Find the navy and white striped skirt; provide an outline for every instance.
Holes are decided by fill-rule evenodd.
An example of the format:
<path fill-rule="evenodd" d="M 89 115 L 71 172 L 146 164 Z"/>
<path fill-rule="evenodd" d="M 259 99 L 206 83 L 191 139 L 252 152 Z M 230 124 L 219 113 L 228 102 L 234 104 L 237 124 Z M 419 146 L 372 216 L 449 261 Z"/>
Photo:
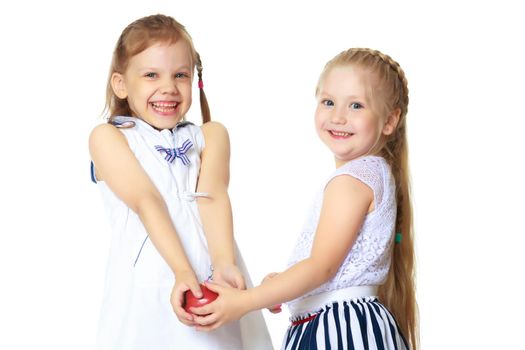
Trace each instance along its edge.
<path fill-rule="evenodd" d="M 293 317 L 291 319 L 292 323 L 288 329 L 282 348 L 286 350 L 312 350 L 316 349 L 349 350 L 353 349 L 357 350 L 364 349 L 370 350 L 383 349 L 387 350 L 391 349 L 404 350 L 409 348 L 392 314 L 380 303 L 376 297 L 361 297 L 331 303 L 323 307 L 316 313 Z"/>

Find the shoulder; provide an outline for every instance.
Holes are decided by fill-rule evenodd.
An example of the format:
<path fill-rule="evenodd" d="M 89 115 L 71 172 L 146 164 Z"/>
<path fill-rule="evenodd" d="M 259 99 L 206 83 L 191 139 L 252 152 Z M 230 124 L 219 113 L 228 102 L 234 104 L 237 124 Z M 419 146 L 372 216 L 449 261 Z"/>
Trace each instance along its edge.
<path fill-rule="evenodd" d="M 325 200 L 334 200 L 338 202 L 345 202 L 349 200 L 361 199 L 370 203 L 373 199 L 373 190 L 365 183 L 354 176 L 342 176 L 345 175 L 352 175 L 343 172 L 331 178 L 326 185 L 324 193 Z"/>
<path fill-rule="evenodd" d="M 122 133 L 118 129 L 118 128 L 113 125 L 108 123 L 104 123 L 96 126 L 92 131 L 89 138 L 90 142 L 95 141 L 104 141 L 114 139 L 123 138 Z"/>
<path fill-rule="evenodd" d="M 381 157 L 377 156 L 367 156 L 351 161 L 347 163 L 341 168 L 344 170 L 350 171 L 356 169 L 364 169 L 364 171 L 373 172 L 381 172 L 384 167 L 388 165 L 385 159 Z"/>
<path fill-rule="evenodd" d="M 114 137 L 121 137 L 122 133 L 118 130 L 118 128 L 113 125 L 108 123 L 103 123 L 105 124 L 100 124 L 94 127 L 89 136 L 90 139 L 94 139 L 92 138 L 98 139 L 102 138 L 102 139 Z"/>
<path fill-rule="evenodd" d="M 91 153 L 101 150 L 110 148 L 114 145 L 122 145 L 127 144 L 127 140 L 121 131 L 116 127 L 110 124 L 107 123 L 96 126 L 92 131 L 89 137 L 89 146 Z"/>
<path fill-rule="evenodd" d="M 202 125 L 201 128 L 203 134 L 206 140 L 209 138 L 211 138 L 228 139 L 228 132 L 226 128 L 223 124 L 214 121 L 210 121 Z"/>
<path fill-rule="evenodd" d="M 205 143 L 205 148 L 214 148 L 229 149 L 229 137 L 228 132 L 224 125 L 218 122 L 210 121 L 201 126 L 201 128 Z"/>
<path fill-rule="evenodd" d="M 384 158 L 375 156 L 367 156 L 349 162 L 340 167 L 332 176 L 345 175 L 349 175 L 358 179 L 369 186 L 373 187 L 378 183 L 380 183 L 385 174 L 389 172 L 389 168 L 388 164 Z"/>

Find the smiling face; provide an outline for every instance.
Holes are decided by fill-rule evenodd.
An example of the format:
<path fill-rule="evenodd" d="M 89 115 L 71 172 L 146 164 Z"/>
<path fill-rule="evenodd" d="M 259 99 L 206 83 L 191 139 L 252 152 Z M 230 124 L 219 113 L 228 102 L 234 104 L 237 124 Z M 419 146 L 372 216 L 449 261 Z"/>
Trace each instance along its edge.
<path fill-rule="evenodd" d="M 384 128 L 381 120 L 372 110 L 361 70 L 350 65 L 332 67 L 325 75 L 320 83 L 317 95 L 318 104 L 315 115 L 315 123 L 317 132 L 320 138 L 334 154 L 336 161 L 336 166 L 338 167 L 349 161 L 371 153 L 383 134 L 389 134 L 390 128 Z"/>
<path fill-rule="evenodd" d="M 121 99 L 126 99 L 134 117 L 140 118 L 158 130 L 173 128 L 185 115 L 191 106 L 192 98 L 191 92 L 192 84 L 193 63 L 190 49 L 184 40 L 178 40 L 174 43 L 170 44 L 157 43 L 132 57 L 124 73 L 113 73 L 111 80 L 111 85 L 115 94 Z"/>

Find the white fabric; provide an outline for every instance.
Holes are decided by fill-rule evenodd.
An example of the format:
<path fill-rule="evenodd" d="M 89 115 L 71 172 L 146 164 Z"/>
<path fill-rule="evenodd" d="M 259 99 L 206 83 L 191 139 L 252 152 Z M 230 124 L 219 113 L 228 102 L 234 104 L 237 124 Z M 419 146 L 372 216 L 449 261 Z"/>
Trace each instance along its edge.
<path fill-rule="evenodd" d="M 330 176 L 317 195 L 296 244 L 289 262 L 290 266 L 310 256 L 312 246 L 320 215 L 325 187 L 335 176 L 352 176 L 369 186 L 374 191 L 374 210 L 367 215 L 355 242 L 333 279 L 327 282 L 316 289 L 288 303 L 290 309 L 301 299 L 313 295 L 325 292 L 353 286 L 382 285 L 388 273 L 391 257 L 391 248 L 393 241 L 395 227 L 396 213 L 395 184 L 389 165 L 383 158 L 375 156 L 366 156 L 349 162 L 339 168 Z"/>
<path fill-rule="evenodd" d="M 291 318 L 293 319 L 299 316 L 304 316 L 307 314 L 313 314 L 319 310 L 322 306 L 331 304 L 334 302 L 342 301 L 364 297 L 377 297 L 377 286 L 356 286 L 352 287 L 348 287 L 325 292 L 309 296 L 301 299 L 289 307 L 289 310 L 291 314 Z"/>
<path fill-rule="evenodd" d="M 233 350 L 247 349 L 262 350 L 273 349 L 262 314 L 258 312 L 249 313 L 239 322 L 234 322 L 212 332 L 199 332 L 179 322 L 170 305 L 170 296 L 174 282 L 174 275 L 151 242 L 138 216 L 125 205 L 101 180 L 99 186 L 108 212 L 112 231 L 111 246 L 108 262 L 105 288 L 97 341 L 97 349 L 126 350 L 165 350 L 180 349 Z M 117 117 L 118 122 L 136 122 L 134 127 L 121 129 L 135 155 L 163 197 L 188 258 L 199 280 L 206 280 L 211 274 L 211 263 L 195 197 L 208 195 L 195 192 L 200 168 L 200 154 L 204 146 L 204 138 L 199 126 L 189 125 L 171 130 L 158 131 L 139 119 L 128 117 Z M 169 149 L 179 147 L 188 139 L 194 144 L 186 154 L 191 163 L 187 166 L 177 157 L 172 164 L 164 159 L 165 155 L 155 149 L 156 144 Z M 244 263 L 235 245 L 237 262 L 246 279 L 247 284 L 252 285 Z"/>

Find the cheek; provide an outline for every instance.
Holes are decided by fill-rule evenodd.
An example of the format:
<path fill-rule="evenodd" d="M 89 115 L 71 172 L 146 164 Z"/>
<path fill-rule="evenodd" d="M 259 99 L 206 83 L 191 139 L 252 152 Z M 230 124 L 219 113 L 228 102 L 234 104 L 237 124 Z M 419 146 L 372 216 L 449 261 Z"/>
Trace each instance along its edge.
<path fill-rule="evenodd" d="M 323 127 L 324 123 L 324 119 L 322 113 L 320 113 L 317 109 L 314 118 L 314 124 L 317 130 L 321 129 Z"/>
<path fill-rule="evenodd" d="M 315 124 L 314 122 L 316 133 L 319 135 L 317 136 L 322 136 L 322 133 L 324 129 L 323 126 L 322 122 L 321 122 L 317 119 L 315 119 Z"/>
<path fill-rule="evenodd" d="M 191 84 L 187 84 L 180 87 L 179 90 L 186 100 L 191 103 L 192 99 L 192 88 Z"/>

